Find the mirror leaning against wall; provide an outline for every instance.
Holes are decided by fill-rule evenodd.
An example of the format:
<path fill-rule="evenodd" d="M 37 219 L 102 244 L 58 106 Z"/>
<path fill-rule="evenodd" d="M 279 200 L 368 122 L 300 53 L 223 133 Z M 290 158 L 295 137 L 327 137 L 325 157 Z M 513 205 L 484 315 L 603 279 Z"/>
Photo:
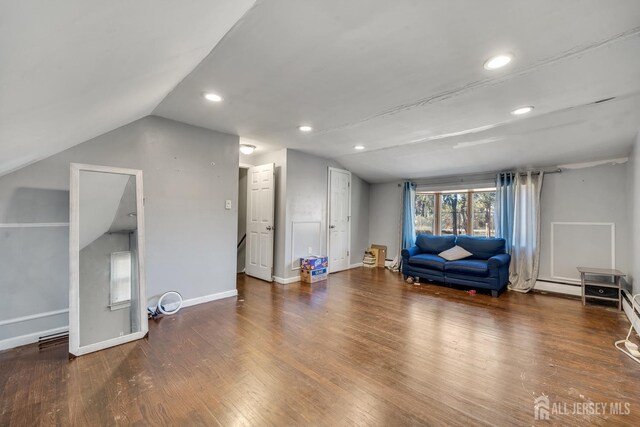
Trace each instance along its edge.
<path fill-rule="evenodd" d="M 148 331 L 145 290 L 143 182 L 141 170 L 72 163 L 70 167 L 70 283 L 69 314 L 69 350 L 71 358 L 145 337 Z"/>

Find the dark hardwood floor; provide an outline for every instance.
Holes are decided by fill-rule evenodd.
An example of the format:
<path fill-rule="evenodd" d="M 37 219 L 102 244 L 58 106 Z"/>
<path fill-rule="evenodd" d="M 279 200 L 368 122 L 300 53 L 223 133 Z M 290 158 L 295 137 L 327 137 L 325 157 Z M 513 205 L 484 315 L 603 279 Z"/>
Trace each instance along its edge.
<path fill-rule="evenodd" d="M 387 425 L 519 425 L 550 424 L 534 421 L 534 399 L 544 393 L 552 406 L 570 412 L 592 408 L 604 413 L 576 414 L 551 413 L 550 423 L 564 425 L 640 425 L 640 366 L 613 349 L 613 342 L 626 334 L 628 323 L 617 309 L 594 305 L 583 307 L 578 300 L 535 294 L 505 293 L 498 298 L 430 285 L 414 286 L 403 283 L 400 276 L 384 270 L 357 269 L 331 275 L 328 283 L 276 285 L 239 276 L 239 296 L 184 309 L 176 315 L 151 322 L 149 338 L 68 361 L 65 346 L 40 351 L 33 345 L 0 353 L 0 425 L 49 425 Z M 619 403 L 626 415 L 611 415 L 611 405 Z"/>

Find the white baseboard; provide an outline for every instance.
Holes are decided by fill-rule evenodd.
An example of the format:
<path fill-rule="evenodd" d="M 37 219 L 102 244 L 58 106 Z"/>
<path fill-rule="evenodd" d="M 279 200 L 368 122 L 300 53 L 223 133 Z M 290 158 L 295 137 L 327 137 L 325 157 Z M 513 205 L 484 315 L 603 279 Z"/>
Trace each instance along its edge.
<path fill-rule="evenodd" d="M 289 278 L 283 278 L 275 276 L 273 276 L 273 280 L 277 283 L 282 284 L 289 284 L 299 282 L 300 280 L 299 276 L 297 276 Z"/>
<path fill-rule="evenodd" d="M 15 337 L 5 339 L 0 341 L 0 351 L 34 343 L 38 342 L 39 338 L 43 336 L 48 335 L 55 334 L 63 332 L 68 331 L 68 326 L 63 326 L 56 328 L 32 333 Z"/>
<path fill-rule="evenodd" d="M 536 281 L 534 288 L 534 290 L 550 292 L 554 293 L 570 295 L 577 296 L 581 296 L 581 287 L 564 284 L 548 282 L 540 281 Z"/>
<path fill-rule="evenodd" d="M 214 294 L 207 295 L 199 297 L 188 299 L 183 300 L 183 304 L 182 307 L 188 307 L 217 300 L 232 297 L 238 296 L 237 288 L 232 290 L 226 291 Z"/>
<path fill-rule="evenodd" d="M 349 266 L 349 270 L 350 269 L 361 267 L 363 266 L 363 263 L 361 262 L 357 262 L 359 263 L 352 264 Z"/>
<path fill-rule="evenodd" d="M 68 331 L 68 325 L 53 329 L 35 332 L 28 334 L 0 340 L 0 351 L 38 342 L 38 339 L 42 336 Z M 183 308 L 217 300 L 237 296 L 238 293 L 236 289 L 189 299 L 183 300 Z M 26 319 L 27 320 L 48 316 L 54 314 L 58 314 L 67 313 L 67 309 L 54 312 L 50 312 L 31 316 L 25 316 L 25 318 L 19 318 L 22 320 Z"/>
<path fill-rule="evenodd" d="M 640 336 L 640 318 L 637 313 L 634 312 L 631 305 L 627 301 L 623 296 L 623 301 L 622 303 L 623 309 L 627 317 L 631 323 L 634 327 L 635 332 Z M 622 291 L 631 299 L 632 295 L 625 290 Z M 637 303 L 640 303 L 640 297 L 636 298 Z"/>

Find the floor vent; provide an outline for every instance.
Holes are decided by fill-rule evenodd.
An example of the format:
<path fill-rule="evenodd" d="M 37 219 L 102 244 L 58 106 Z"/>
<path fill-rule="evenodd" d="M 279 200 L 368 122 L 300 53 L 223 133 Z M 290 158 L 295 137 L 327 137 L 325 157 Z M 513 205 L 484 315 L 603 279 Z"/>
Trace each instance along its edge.
<path fill-rule="evenodd" d="M 38 343 L 39 350 L 41 351 L 45 350 L 49 348 L 68 343 L 69 336 L 68 331 L 63 331 L 65 332 L 61 332 L 54 334 L 46 335 L 39 338 Z"/>

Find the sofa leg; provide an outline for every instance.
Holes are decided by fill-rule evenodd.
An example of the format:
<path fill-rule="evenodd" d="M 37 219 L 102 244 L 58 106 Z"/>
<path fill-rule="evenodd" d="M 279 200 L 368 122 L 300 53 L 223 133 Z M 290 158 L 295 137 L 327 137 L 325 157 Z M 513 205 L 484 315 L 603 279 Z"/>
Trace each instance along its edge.
<path fill-rule="evenodd" d="M 491 290 L 491 296 L 495 298 L 498 297 L 498 291 L 496 290 Z"/>

